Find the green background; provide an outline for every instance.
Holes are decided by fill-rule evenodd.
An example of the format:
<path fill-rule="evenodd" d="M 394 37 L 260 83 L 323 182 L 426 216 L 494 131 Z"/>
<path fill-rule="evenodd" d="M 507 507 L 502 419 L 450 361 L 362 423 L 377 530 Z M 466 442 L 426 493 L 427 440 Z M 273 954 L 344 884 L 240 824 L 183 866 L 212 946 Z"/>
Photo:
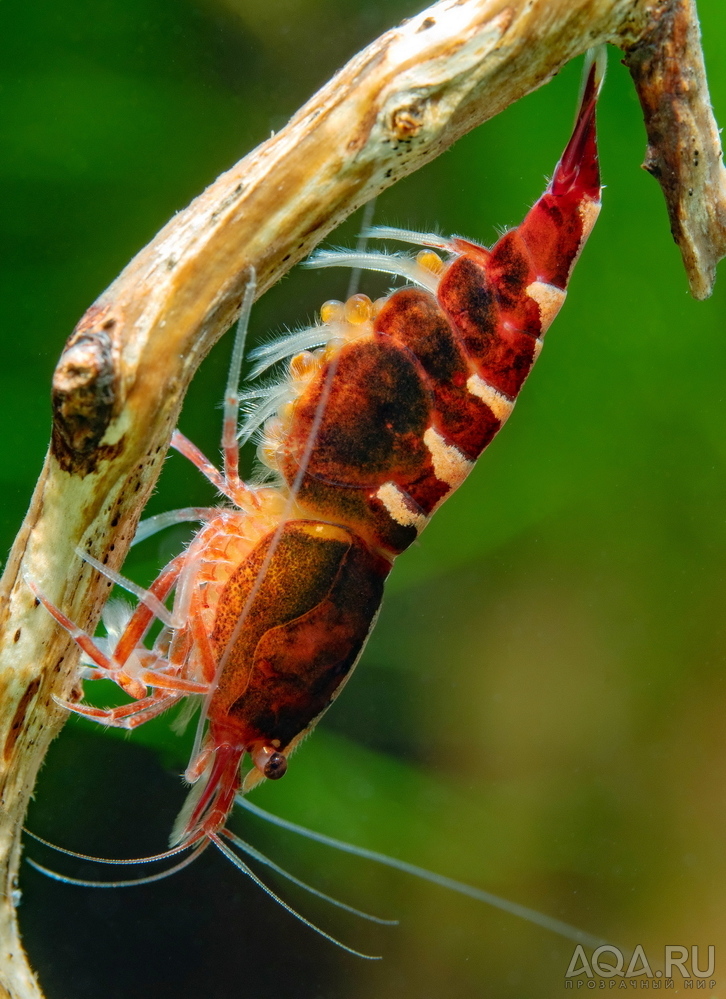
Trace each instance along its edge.
<path fill-rule="evenodd" d="M 394 572 L 382 616 L 356 675 L 280 784 L 263 787 L 253 800 L 281 815 L 480 886 L 630 948 L 641 943 L 656 969 L 666 944 L 717 946 L 724 944 L 726 697 L 723 674 L 726 524 L 726 276 L 706 303 L 691 300 L 658 187 L 640 168 L 646 138 L 632 85 L 614 50 L 599 116 L 605 209 L 573 278 L 567 304 L 505 431 Z M 286 120 L 351 54 L 418 5 L 337 0 L 63 0 L 40 4 L 0 4 L 0 255 L 0 422 L 3 433 L 1 547 L 6 552 L 25 511 L 49 436 L 49 383 L 62 343 L 83 311 L 165 221 L 217 175 Z M 58 885 L 25 867 L 21 921 L 28 949 L 50 999 L 208 996 L 293 999 L 562 996 L 573 944 L 484 905 L 286 835 L 241 814 L 233 826 L 297 874 L 364 909 L 402 920 L 398 928 L 371 927 L 269 878 L 291 904 L 351 944 L 386 958 L 372 965 L 347 956 L 303 928 L 212 852 L 176 878 L 143 889 L 102 891 Z M 178 778 L 190 746 L 162 719 L 125 738 L 72 719 L 48 756 L 29 821 L 31 828 L 64 846 L 109 856 L 136 856 L 161 850 L 185 793 Z M 378 200 L 376 222 L 460 233 L 489 244 L 500 227 L 516 224 L 544 186 L 570 131 L 580 66 L 574 63 L 545 88 L 512 107 Z M 325 298 L 344 296 L 347 274 L 296 270 L 254 307 L 254 336 L 307 321 Z M 213 457 L 218 449 L 221 395 L 230 343 L 226 337 L 205 363 L 185 404 L 180 427 Z M 700 0 L 704 41 L 715 113 L 726 121 L 726 8 L 717 0 Z M 194 470 L 172 456 L 148 512 L 212 501 L 212 493 Z M 125 572 L 147 582 L 189 534 L 176 528 L 137 548 Z M 33 847 L 28 852 L 61 871 L 90 879 L 115 875 Z M 353 218 L 332 240 L 350 246 L 358 222 Z"/>

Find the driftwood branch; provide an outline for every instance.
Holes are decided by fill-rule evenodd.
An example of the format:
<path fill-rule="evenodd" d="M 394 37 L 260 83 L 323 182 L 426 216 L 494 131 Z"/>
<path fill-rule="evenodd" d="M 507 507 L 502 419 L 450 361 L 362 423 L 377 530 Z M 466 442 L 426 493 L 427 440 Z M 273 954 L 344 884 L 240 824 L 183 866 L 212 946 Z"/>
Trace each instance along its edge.
<path fill-rule="evenodd" d="M 0 835 L 0 994 L 25 999 L 41 995 L 19 941 L 12 902 L 19 857 L 18 833 L 39 766 L 63 719 L 52 695 L 72 693 L 78 652 L 68 637 L 36 603 L 23 578 L 26 573 L 82 627 L 93 630 L 109 585 L 74 554 L 80 544 L 115 568 L 121 566 L 142 508 L 155 482 L 186 389 L 202 358 L 237 315 L 248 267 L 256 267 L 262 293 L 353 210 L 451 145 L 457 138 L 551 78 L 567 61 L 605 40 L 623 48 L 641 98 L 649 136 L 647 167 L 660 180 L 694 295 L 710 294 L 716 261 L 726 252 L 726 183 L 717 130 L 710 111 L 695 11 L 689 0 L 443 0 L 380 38 L 357 56 L 279 132 L 216 181 L 146 246 L 83 317 L 63 351 L 53 380 L 54 426 L 50 450 L 29 510 L 10 557 L 0 591 L 0 745 L 2 749 Z"/>
<path fill-rule="evenodd" d="M 653 16 L 639 40 L 626 47 L 626 62 L 634 79 L 643 111 L 648 138 L 648 146 L 644 166 L 661 184 L 666 200 L 673 236 L 681 251 L 692 294 L 699 299 L 707 298 L 712 291 L 717 263 L 726 255 L 726 169 L 723 164 L 719 133 L 711 109 L 700 41 L 699 25 L 693 0 L 653 3 Z"/>

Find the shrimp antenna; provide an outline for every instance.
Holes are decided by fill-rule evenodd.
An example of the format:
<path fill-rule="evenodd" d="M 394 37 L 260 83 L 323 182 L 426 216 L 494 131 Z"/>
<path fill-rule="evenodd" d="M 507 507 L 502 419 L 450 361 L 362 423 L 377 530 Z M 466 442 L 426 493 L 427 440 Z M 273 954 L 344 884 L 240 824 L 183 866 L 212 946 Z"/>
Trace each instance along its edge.
<path fill-rule="evenodd" d="M 232 864 L 245 874 L 271 898 L 279 904 L 288 912 L 319 935 L 343 950 L 355 956 L 368 960 L 381 960 L 380 956 L 366 954 L 351 947 L 329 934 L 300 914 L 268 887 L 220 838 L 217 833 L 210 833 L 209 838 Z"/>
<path fill-rule="evenodd" d="M 122 859 L 101 857 L 90 855 L 65 848 L 53 843 L 24 827 L 23 831 L 34 840 L 55 851 L 75 858 L 91 862 L 115 865 L 131 865 L 151 863 L 170 858 L 190 848 L 191 844 L 180 845 L 158 854 L 137 858 Z"/>
<path fill-rule="evenodd" d="M 547 915 L 520 904 L 396 858 L 319 833 L 268 812 L 237 795 L 237 803 L 252 813 L 276 826 L 344 852 L 393 868 L 495 907 L 566 938 L 594 949 L 608 943 L 602 938 L 596 937 L 553 917 Z"/>
<path fill-rule="evenodd" d="M 66 876 L 45 867 L 31 858 L 26 858 L 29 865 L 51 879 L 62 883 L 91 888 L 108 888 L 133 887 L 160 881 L 176 873 L 191 864 L 208 846 L 208 841 L 204 840 L 188 857 L 164 871 L 148 876 L 137 879 L 113 881 L 98 881 L 79 879 Z M 122 863 L 147 862 L 146 857 L 139 861 L 118 861 Z M 100 860 L 100 858 L 87 858 L 94 860 Z M 114 861 L 100 861 L 102 862 L 114 862 Z M 60 852 L 70 852 L 64 850 Z M 148 858 L 153 860 L 158 858 Z"/>
<path fill-rule="evenodd" d="M 227 829 L 223 829 L 221 834 L 231 841 L 237 848 L 252 858 L 265 865 L 298 886 L 310 893 L 333 905 L 361 918 L 384 925 L 398 925 L 398 920 L 386 919 L 369 914 L 332 897 L 308 884 L 285 870 L 255 848 Z"/>

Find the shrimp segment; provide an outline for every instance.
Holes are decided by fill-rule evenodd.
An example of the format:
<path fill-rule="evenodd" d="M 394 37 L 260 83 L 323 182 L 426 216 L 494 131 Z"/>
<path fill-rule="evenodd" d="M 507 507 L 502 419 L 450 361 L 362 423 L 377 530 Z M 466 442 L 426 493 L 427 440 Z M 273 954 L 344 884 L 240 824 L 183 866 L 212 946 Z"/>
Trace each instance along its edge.
<path fill-rule="evenodd" d="M 187 549 L 161 572 L 108 654 L 33 586 L 34 591 L 94 665 L 92 675 L 110 677 L 137 702 L 107 711 L 65 701 L 68 709 L 104 724 L 132 729 L 192 693 L 204 695 L 200 737 L 186 776 L 196 783 L 171 839 L 182 848 L 209 841 L 230 856 L 220 838 L 236 796 L 265 778 L 277 779 L 285 773 L 288 758 L 338 694 L 356 664 L 379 609 L 385 580 L 396 557 L 414 542 L 436 509 L 462 482 L 508 416 L 540 350 L 545 333 L 564 300 L 570 274 L 600 208 L 600 186 L 594 114 L 604 68 L 599 60 L 590 61 L 574 131 L 549 185 L 522 222 L 490 248 L 465 240 L 384 227 L 368 234 L 414 242 L 447 251 L 447 261 L 428 248 L 415 257 L 358 252 L 317 254 L 310 266 L 339 265 L 388 270 L 413 282 L 374 304 L 363 294 L 323 306 L 320 325 L 257 350 L 258 370 L 292 355 L 283 381 L 268 388 L 240 393 L 237 385 L 248 318 L 254 294 L 254 274 L 246 289 L 225 399 L 221 472 L 178 430 L 171 441 L 234 506 L 182 510 L 158 521 L 159 526 L 199 517 L 204 524 Z M 260 433 L 260 458 L 275 476 L 275 485 L 250 486 L 239 479 L 238 411 L 241 399 L 249 404 L 242 437 Z M 150 649 L 143 642 L 154 616 L 167 625 Z M 241 765 L 246 757 L 251 765 L 242 778 Z M 174 592 L 172 611 L 162 603 Z M 123 579 L 88 559 L 115 580 Z"/>
<path fill-rule="evenodd" d="M 544 335 L 565 298 L 569 274 L 600 208 L 600 186 L 595 135 L 595 108 L 602 68 L 592 63 L 573 135 L 547 189 L 518 227 L 507 233 L 490 249 L 457 237 L 448 242 L 454 258 L 438 267 L 431 261 L 409 265 L 427 270 L 430 289 L 407 287 L 390 295 L 377 310 L 371 324 L 348 336 L 294 401 L 291 419 L 274 450 L 273 462 L 289 484 L 300 469 L 300 457 L 314 420 L 319 419 L 316 444 L 306 466 L 297 498 L 297 505 L 353 530 L 373 549 L 394 559 L 414 541 L 438 507 L 464 479 L 477 458 L 505 422 L 541 348 Z M 337 368 L 335 387 L 320 420 L 321 389 L 333 362 Z M 334 253 L 312 261 L 327 266 L 335 261 Z M 383 230 L 383 235 L 409 238 L 407 231 Z M 348 264 L 350 254 L 338 259 Z"/>

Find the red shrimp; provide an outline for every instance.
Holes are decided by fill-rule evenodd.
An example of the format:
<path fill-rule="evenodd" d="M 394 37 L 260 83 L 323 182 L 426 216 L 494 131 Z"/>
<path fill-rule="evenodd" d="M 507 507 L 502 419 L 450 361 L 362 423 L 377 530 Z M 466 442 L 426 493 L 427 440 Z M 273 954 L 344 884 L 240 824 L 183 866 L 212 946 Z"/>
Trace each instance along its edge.
<path fill-rule="evenodd" d="M 112 678 L 133 700 L 109 710 L 63 701 L 67 709 L 112 727 L 135 728 L 190 694 L 204 696 L 197 746 L 185 775 L 195 785 L 174 830 L 170 855 L 194 847 L 187 863 L 211 842 L 251 874 L 222 839 L 234 799 L 262 780 L 283 777 L 291 755 L 340 692 L 356 664 L 376 618 L 393 560 L 415 541 L 436 509 L 466 478 L 478 457 L 507 419 L 565 296 L 570 274 L 599 212 L 601 191 L 594 116 L 605 63 L 600 55 L 590 58 L 574 130 L 546 190 L 517 227 L 505 233 L 491 249 L 465 239 L 386 228 L 370 229 L 368 235 L 426 246 L 418 255 L 329 251 L 314 255 L 309 266 L 349 266 L 398 274 L 410 283 L 375 302 L 361 294 L 322 306 L 320 324 L 258 349 L 253 378 L 275 363 L 290 358 L 282 381 L 238 393 L 245 332 L 255 289 L 252 274 L 245 295 L 225 400 L 221 473 L 177 430 L 171 444 L 199 468 L 231 505 L 172 512 L 142 524 L 142 536 L 175 521 L 198 519 L 204 524 L 187 549 L 167 565 L 146 592 L 82 553 L 105 576 L 139 595 L 139 605 L 106 646 L 81 631 L 29 581 L 39 599 L 79 645 L 88 664 L 87 678 Z M 257 434 L 271 481 L 250 485 L 239 479 L 239 442 Z M 155 617 L 165 626 L 151 648 L 143 641 Z M 237 425 L 240 402 L 248 408 L 240 432 Z M 174 592 L 172 612 L 163 603 Z"/>

